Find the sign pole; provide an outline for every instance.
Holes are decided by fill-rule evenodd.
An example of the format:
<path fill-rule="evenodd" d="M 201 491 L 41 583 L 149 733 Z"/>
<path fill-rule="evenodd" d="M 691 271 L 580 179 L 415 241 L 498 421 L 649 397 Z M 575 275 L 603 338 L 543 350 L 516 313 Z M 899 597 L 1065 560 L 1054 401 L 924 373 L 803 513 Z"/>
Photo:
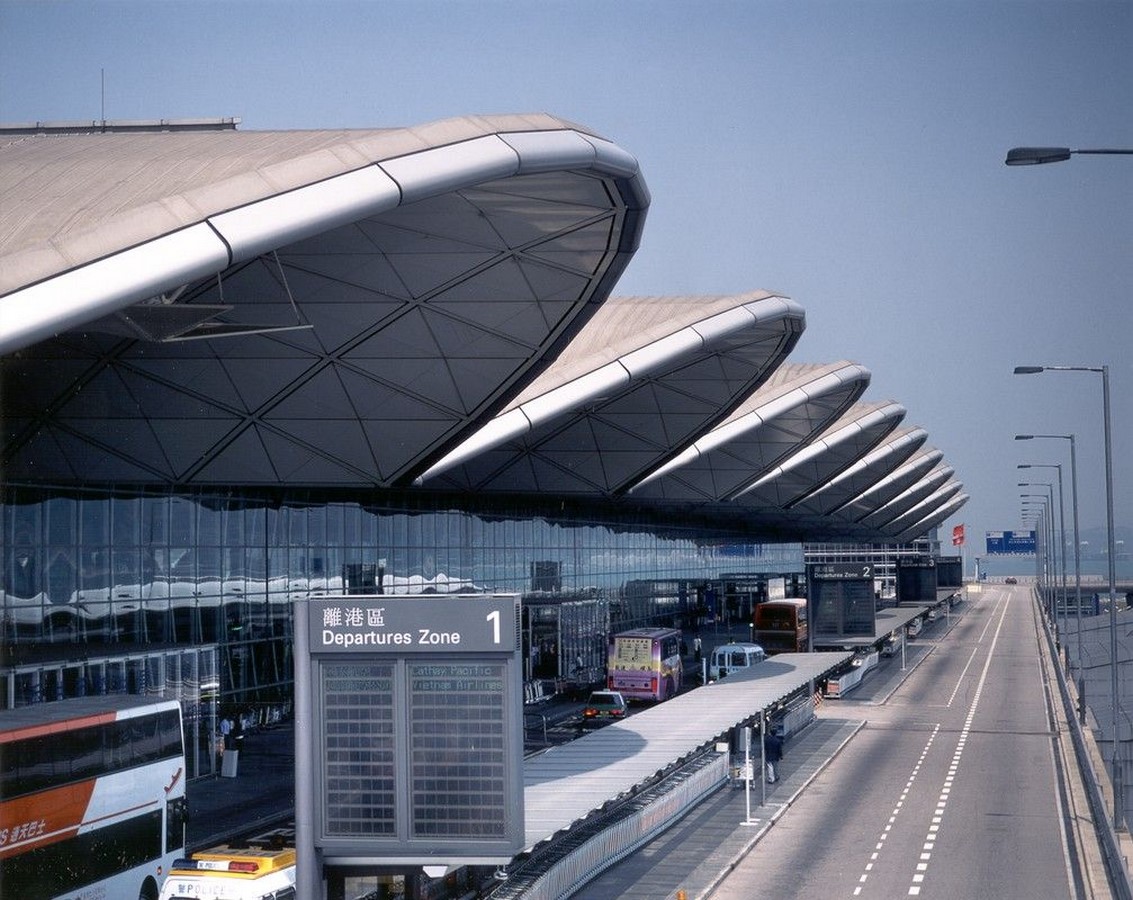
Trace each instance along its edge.
<path fill-rule="evenodd" d="M 309 607 L 304 598 L 293 601 L 294 684 L 295 814 L 296 859 L 296 888 L 297 896 L 321 900 L 325 899 L 325 886 L 315 845 L 314 826 L 313 754 L 311 746 L 311 724 L 313 720 L 313 708 L 309 629 Z"/>
<path fill-rule="evenodd" d="M 744 727 L 745 747 L 745 763 L 744 767 L 745 787 L 745 825 L 751 825 L 751 782 L 753 775 L 750 752 L 752 727 L 750 725 Z"/>

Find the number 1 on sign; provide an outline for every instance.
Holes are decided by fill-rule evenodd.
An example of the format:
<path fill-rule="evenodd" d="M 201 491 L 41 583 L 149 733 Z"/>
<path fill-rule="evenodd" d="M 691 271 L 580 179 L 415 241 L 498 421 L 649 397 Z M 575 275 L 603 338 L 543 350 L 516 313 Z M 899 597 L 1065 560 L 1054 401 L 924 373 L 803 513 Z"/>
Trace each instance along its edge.
<path fill-rule="evenodd" d="M 492 622 L 493 632 L 493 642 L 496 644 L 500 644 L 500 613 L 498 609 L 486 615 L 486 621 Z"/>

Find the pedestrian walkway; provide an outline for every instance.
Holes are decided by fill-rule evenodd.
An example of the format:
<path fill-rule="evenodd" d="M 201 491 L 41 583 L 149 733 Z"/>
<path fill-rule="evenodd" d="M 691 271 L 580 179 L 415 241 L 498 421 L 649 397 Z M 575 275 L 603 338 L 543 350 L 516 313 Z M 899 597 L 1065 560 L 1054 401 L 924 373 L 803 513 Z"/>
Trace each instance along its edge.
<path fill-rule="evenodd" d="M 186 789 L 189 807 L 187 846 L 190 850 L 219 843 L 231 836 L 253 830 L 260 825 L 294 814 L 294 731 L 291 722 L 270 728 L 246 732 L 242 748 L 237 759 L 236 777 L 213 777 L 190 781 Z"/>
<path fill-rule="evenodd" d="M 610 868 L 578 893 L 590 900 L 662 900 L 674 900 L 682 890 L 688 899 L 704 898 L 752 848 L 813 779 L 865 724 L 864 720 L 842 718 L 826 713 L 800 734 L 785 742 L 779 781 L 767 785 L 767 803 L 762 803 L 763 782 L 756 781 L 751 784 L 751 823 L 746 824 L 747 804 L 743 787 L 724 786 L 657 838 Z"/>

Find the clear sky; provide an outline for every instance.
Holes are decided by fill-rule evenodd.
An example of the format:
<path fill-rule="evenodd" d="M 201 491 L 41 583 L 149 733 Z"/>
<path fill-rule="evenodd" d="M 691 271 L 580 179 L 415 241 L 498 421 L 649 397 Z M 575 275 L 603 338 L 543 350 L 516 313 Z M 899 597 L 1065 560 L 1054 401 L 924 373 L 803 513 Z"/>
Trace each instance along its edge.
<path fill-rule="evenodd" d="M 1069 504 L 1068 441 L 1014 442 L 1016 432 L 1077 434 L 1082 529 L 1105 528 L 1101 376 L 1087 372 L 1012 376 L 1015 364 L 1110 366 L 1118 534 L 1133 525 L 1133 156 L 1081 156 L 1048 167 L 1006 168 L 1005 151 L 1018 144 L 1133 149 L 1133 2 L 838 0 L 641 2 L 634 0 L 288 2 L 140 0 L 0 2 L 0 120 L 4 122 L 238 116 L 243 130 L 405 126 L 468 113 L 548 112 L 596 130 L 639 158 L 652 198 L 641 247 L 616 290 L 620 294 L 718 294 L 769 288 L 793 297 L 807 310 L 807 329 L 791 359 L 799 363 L 853 359 L 874 373 L 865 400 L 896 399 L 909 410 L 904 424 L 923 426 L 972 499 L 945 527 L 966 523 L 970 552 L 982 552 L 984 531 L 1022 528 L 1021 506 L 1019 481 L 1056 482 L 1056 469 L 1017 471 L 1017 463 L 1063 463 Z"/>

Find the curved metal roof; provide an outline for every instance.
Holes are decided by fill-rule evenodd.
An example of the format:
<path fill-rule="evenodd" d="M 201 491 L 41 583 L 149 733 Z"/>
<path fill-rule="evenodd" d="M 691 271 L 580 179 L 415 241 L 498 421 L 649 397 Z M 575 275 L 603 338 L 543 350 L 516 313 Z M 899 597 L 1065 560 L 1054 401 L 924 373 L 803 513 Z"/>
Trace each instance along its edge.
<path fill-rule="evenodd" d="M 953 467 L 941 464 L 936 467 L 895 498 L 883 505 L 876 508 L 875 512 L 863 518 L 861 524 L 880 529 L 890 524 L 899 517 L 904 515 L 951 478 L 954 473 Z"/>
<path fill-rule="evenodd" d="M 15 236 L 0 259 L 9 293 L 1 297 L 5 466 L 13 481 L 110 480 L 134 483 L 392 485 L 408 480 L 521 389 L 596 311 L 637 246 L 648 196 L 634 159 L 615 145 L 549 116 L 451 120 L 417 129 L 325 134 L 89 135 L 22 139 L 0 147 L 0 184 L 36 182 L 55 176 L 82 209 L 75 230 L 61 223 L 25 234 L 5 211 L 0 227 Z M 147 160 L 156 174 L 125 198 L 120 184 Z M 32 179 L 10 179 L 31 157 L 45 160 Z M 102 157 L 99 179 L 77 160 L 86 150 Z"/>
<path fill-rule="evenodd" d="M 760 388 L 753 393 L 724 422 L 642 480 L 630 491 L 635 498 L 724 502 L 733 497 L 747 485 L 816 437 L 859 398 L 868 385 L 870 373 L 862 366 L 844 361 L 826 365 L 785 364 Z"/>
<path fill-rule="evenodd" d="M 757 481 L 733 497 L 735 501 L 748 505 L 790 508 L 805 498 L 808 494 L 837 476 L 866 454 L 899 425 L 906 412 L 905 407 L 891 401 L 876 403 L 857 403 L 822 434 Z"/>
<path fill-rule="evenodd" d="M 963 486 L 961 482 L 949 481 L 900 516 L 883 526 L 880 530 L 884 533 L 894 536 L 901 534 L 918 526 L 920 522 L 929 517 L 943 505 L 960 492 Z"/>
<path fill-rule="evenodd" d="M 923 428 L 909 427 L 897 430 L 878 446 L 836 477 L 815 489 L 795 505 L 798 510 L 823 515 L 832 514 L 850 503 L 911 457 L 927 441 L 928 433 Z"/>
<path fill-rule="evenodd" d="M 970 495 L 962 492 L 895 536 L 894 540 L 898 543 L 909 542 L 923 535 L 929 530 L 938 526 L 957 511 L 970 499 Z"/>
<path fill-rule="evenodd" d="M 522 490 L 613 495 L 640 479 L 725 416 L 774 372 L 795 344 L 805 325 L 804 312 L 795 302 L 763 292 L 732 297 L 611 298 L 555 363 L 503 412 L 426 473 L 421 482 L 461 490 Z"/>
<path fill-rule="evenodd" d="M 871 375 L 857 363 L 785 364 L 806 323 L 801 306 L 763 290 L 732 297 L 607 297 L 638 245 L 649 198 L 635 159 L 616 145 L 568 121 L 535 115 L 457 118 L 412 128 L 292 132 L 188 131 L 20 135 L 0 144 L 0 423 L 6 481 L 65 485 L 409 488 L 472 496 L 483 491 L 585 499 L 591 514 L 625 503 L 649 517 L 689 512 L 738 530 L 780 530 L 786 539 L 881 539 L 881 525 L 907 533 L 954 502 L 931 494 L 949 474 L 924 476 L 941 454 L 914 454 L 927 436 L 918 428 L 889 437 L 906 412 L 894 402 L 857 405 Z"/>
<path fill-rule="evenodd" d="M 920 451 L 914 454 L 909 461 L 878 481 L 875 485 L 840 508 L 834 515 L 854 521 L 859 521 L 880 509 L 915 484 L 943 459 L 943 453 L 934 447 L 923 447 Z"/>

